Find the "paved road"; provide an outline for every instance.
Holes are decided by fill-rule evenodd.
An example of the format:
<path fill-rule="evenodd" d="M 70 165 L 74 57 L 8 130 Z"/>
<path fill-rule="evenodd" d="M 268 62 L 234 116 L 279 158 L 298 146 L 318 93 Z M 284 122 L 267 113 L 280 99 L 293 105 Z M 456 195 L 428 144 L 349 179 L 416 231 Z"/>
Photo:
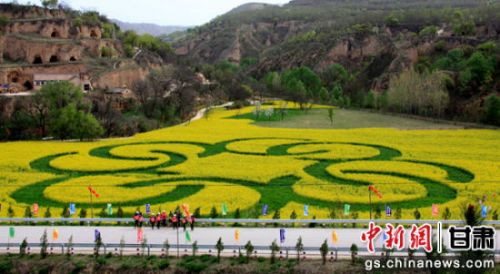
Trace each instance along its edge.
<path fill-rule="evenodd" d="M 122 237 L 128 245 L 137 243 L 137 230 L 131 227 L 69 226 L 60 226 L 56 227 L 46 226 L 16 226 L 14 238 L 9 239 L 9 226 L 2 226 L 0 229 L 0 243 L 6 243 L 9 241 L 12 243 L 20 243 L 26 236 L 28 243 L 39 243 L 42 234 L 46 229 L 49 236 L 49 242 L 58 243 L 66 243 L 69 237 L 73 236 L 73 243 L 92 243 L 94 239 L 94 230 L 97 229 L 101 232 L 103 242 L 109 244 L 119 244 Z M 225 245 L 243 245 L 250 240 L 254 246 L 269 246 L 274 239 L 279 243 L 280 235 L 280 228 L 238 228 L 240 236 L 239 242 L 235 241 L 235 228 L 218 228 L 197 228 L 192 232 L 190 231 L 191 241 L 198 241 L 198 245 L 214 245 L 219 237 L 221 237 Z M 332 243 L 332 229 L 312 228 L 285 228 L 285 241 L 283 246 L 295 246 L 298 236 L 302 237 L 304 246 L 309 247 L 319 247 L 326 238 L 330 247 L 350 247 L 352 243 L 356 243 L 361 251 L 366 251 L 366 244 L 361 242 L 360 237 L 362 231 L 366 231 L 366 229 L 335 229 L 338 237 L 338 243 Z M 177 235 L 176 231 L 171 228 L 163 228 L 159 230 L 153 230 L 149 227 L 144 227 L 144 236 L 150 244 L 162 244 L 167 238 L 171 245 L 175 244 Z M 179 244 L 190 244 L 190 242 L 186 241 L 184 232 L 180 228 L 179 233 Z M 496 231 L 496 249 L 500 251 L 500 230 Z M 59 236 L 58 240 L 52 241 L 52 233 L 54 228 L 58 230 Z M 382 247 L 383 238 L 379 237 L 375 245 L 377 247 Z M 448 234 L 446 230 L 443 230 L 444 241 L 447 245 Z M 409 235 L 409 229 L 405 234 Z"/>

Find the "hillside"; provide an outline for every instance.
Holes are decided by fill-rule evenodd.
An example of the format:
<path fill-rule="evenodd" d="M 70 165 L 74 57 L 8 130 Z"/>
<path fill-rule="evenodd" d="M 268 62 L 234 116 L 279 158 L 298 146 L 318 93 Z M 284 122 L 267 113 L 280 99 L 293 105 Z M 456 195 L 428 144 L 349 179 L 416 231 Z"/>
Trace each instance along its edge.
<path fill-rule="evenodd" d="M 353 105 L 362 106 L 370 89 L 380 94 L 389 88 L 390 80 L 409 68 L 451 71 L 455 87 L 448 87 L 451 102 L 445 112 L 447 117 L 478 121 L 481 114 L 476 108 L 484 105 L 486 96 L 498 92 L 499 78 L 497 63 L 500 37 L 500 3 L 491 1 L 447 1 L 396 1 L 392 0 L 356 1 L 296 0 L 282 7 L 274 6 L 221 16 L 207 24 L 189 31 L 184 37 L 173 44 L 178 55 L 187 56 L 208 63 L 215 63 L 227 60 L 235 64 L 245 64 L 244 74 L 261 81 L 269 72 L 280 72 L 305 65 L 320 74 L 333 65 L 340 64 L 355 78 L 342 88 Z M 488 52 L 492 65 L 492 74 L 487 86 L 470 82 L 466 88 L 459 87 L 460 69 L 466 69 L 465 64 L 459 69 L 435 63 L 438 59 L 446 57 L 446 53 L 458 48 L 462 50 L 461 58 L 467 59 L 483 44 L 489 42 L 495 50 Z"/>
<path fill-rule="evenodd" d="M 227 14 L 236 14 L 238 13 L 252 11 L 256 11 L 271 7 L 275 6 L 276 5 L 272 5 L 263 3 L 246 3 L 235 8 L 228 12 Z"/>

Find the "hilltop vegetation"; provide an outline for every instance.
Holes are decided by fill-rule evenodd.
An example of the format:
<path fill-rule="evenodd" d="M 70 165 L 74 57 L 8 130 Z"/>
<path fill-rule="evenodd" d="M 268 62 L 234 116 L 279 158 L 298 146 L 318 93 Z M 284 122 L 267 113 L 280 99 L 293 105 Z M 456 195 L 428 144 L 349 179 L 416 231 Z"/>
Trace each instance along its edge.
<path fill-rule="evenodd" d="M 272 6 L 261 9 L 223 15 L 205 25 L 189 30 L 185 36 L 173 44 L 178 53 L 209 64 L 228 61 L 238 67 L 246 85 L 273 96 L 285 96 L 292 100 L 325 102 L 348 107 L 364 107 L 458 120 L 499 124 L 498 113 L 499 63 L 500 3 L 493 1 L 396 1 L 392 0 L 364 1 L 305 1 L 293 1 L 284 7 Z M 303 82 L 305 90 L 296 82 L 274 78 L 274 87 L 269 89 L 269 74 L 282 76 L 292 69 L 307 68 L 321 78 L 322 83 L 310 88 Z M 403 81 L 410 81 L 425 90 L 431 88 L 440 92 L 425 94 L 398 85 Z M 340 70 L 349 76 L 332 86 L 332 70 Z"/>

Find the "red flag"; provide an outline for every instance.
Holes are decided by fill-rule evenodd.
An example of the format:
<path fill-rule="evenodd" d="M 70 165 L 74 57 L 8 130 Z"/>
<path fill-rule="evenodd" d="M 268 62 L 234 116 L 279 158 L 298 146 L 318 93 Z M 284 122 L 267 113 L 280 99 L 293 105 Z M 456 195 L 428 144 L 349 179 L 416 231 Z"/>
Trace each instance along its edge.
<path fill-rule="evenodd" d="M 438 205 L 436 204 L 432 204 L 432 216 L 437 217 L 438 215 Z"/>
<path fill-rule="evenodd" d="M 382 196 L 378 190 L 372 185 L 370 185 L 369 188 L 369 190 L 374 192 L 379 198 L 380 199 L 382 199 Z"/>
<path fill-rule="evenodd" d="M 38 212 L 39 208 L 37 203 L 34 203 L 33 208 L 33 215 L 37 216 L 38 214 Z"/>
<path fill-rule="evenodd" d="M 88 186 L 88 189 L 91 193 L 92 194 L 97 198 L 101 197 L 100 196 L 91 186 Z"/>
<path fill-rule="evenodd" d="M 184 211 L 187 218 L 187 219 L 191 219 L 191 215 L 189 211 L 189 206 L 186 204 L 182 204 L 181 206 Z"/>

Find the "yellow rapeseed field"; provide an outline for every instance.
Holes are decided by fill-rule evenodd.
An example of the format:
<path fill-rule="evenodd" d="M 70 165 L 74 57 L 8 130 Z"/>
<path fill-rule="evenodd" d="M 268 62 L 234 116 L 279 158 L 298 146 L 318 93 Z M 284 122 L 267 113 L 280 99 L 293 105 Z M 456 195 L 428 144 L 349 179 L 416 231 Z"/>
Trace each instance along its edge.
<path fill-rule="evenodd" d="M 189 204 L 191 210 L 199 208 L 205 217 L 214 206 L 220 214 L 222 204 L 227 203 L 230 217 L 239 208 L 243 217 L 259 217 L 262 206 L 268 203 L 270 214 L 279 209 L 282 218 L 288 218 L 294 210 L 300 218 L 328 218 L 333 210 L 338 218 L 343 217 L 343 204 L 348 203 L 359 218 L 368 218 L 369 185 L 373 185 L 383 194 L 382 200 L 373 195 L 374 208 L 382 208 L 386 205 L 402 208 L 403 218 L 413 218 L 412 212 L 418 207 L 424 219 L 432 218 L 431 207 L 433 203 L 439 204 L 440 213 L 447 207 L 451 209 L 453 218 L 459 218 L 461 205 L 483 199 L 492 211 L 499 209 L 500 132 L 493 130 L 403 130 L 380 128 L 342 130 L 265 128 L 254 125 L 251 120 L 232 117 L 254 111 L 254 106 L 238 110 L 215 109 L 208 118 L 181 125 L 140 134 L 130 138 L 109 139 L 92 142 L 66 142 L 52 141 L 0 143 L 0 191 L 1 215 L 6 217 L 8 205 L 13 207 L 16 216 L 22 216 L 26 207 L 36 203 L 40 205 L 39 216 L 50 206 L 53 216 L 60 216 L 63 207 L 75 202 L 77 209 L 90 207 L 88 186 L 91 185 L 101 196 L 93 199 L 94 211 L 104 208 L 107 203 L 112 203 L 114 207 L 122 206 L 127 214 L 149 203 L 153 209 L 172 210 L 180 204 Z M 304 217 L 302 213 L 304 203 L 309 205 L 309 217 Z M 276 107 L 284 104 L 276 101 Z"/>

